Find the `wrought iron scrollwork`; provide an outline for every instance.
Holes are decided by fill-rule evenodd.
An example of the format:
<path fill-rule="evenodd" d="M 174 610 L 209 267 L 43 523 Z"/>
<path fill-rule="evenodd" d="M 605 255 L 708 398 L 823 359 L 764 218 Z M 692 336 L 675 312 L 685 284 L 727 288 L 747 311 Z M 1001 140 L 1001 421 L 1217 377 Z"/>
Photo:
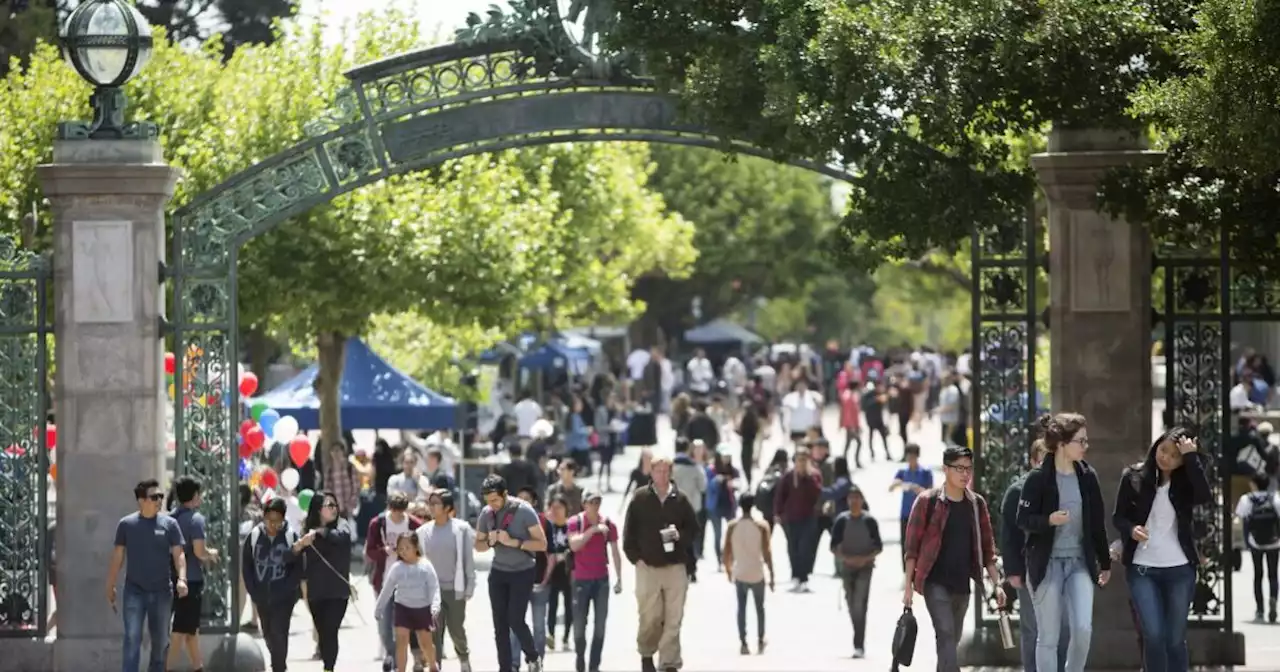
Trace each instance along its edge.
<path fill-rule="evenodd" d="M 47 495 L 49 464 L 44 427 L 47 413 L 48 343 L 53 331 L 47 315 L 46 294 L 52 274 L 47 259 L 22 248 L 14 238 L 0 233 L 0 637 L 29 637 L 44 633 L 47 624 L 49 568 Z"/>

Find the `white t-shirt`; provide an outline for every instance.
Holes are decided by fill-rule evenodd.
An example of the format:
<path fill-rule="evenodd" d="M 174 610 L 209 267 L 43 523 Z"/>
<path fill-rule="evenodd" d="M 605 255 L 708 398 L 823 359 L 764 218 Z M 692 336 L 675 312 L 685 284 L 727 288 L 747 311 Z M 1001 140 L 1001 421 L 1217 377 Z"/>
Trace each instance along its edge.
<path fill-rule="evenodd" d="M 395 547 L 397 541 L 401 534 L 409 531 L 409 518 L 406 514 L 399 523 L 394 522 L 388 514 L 384 519 L 383 536 L 383 541 L 385 545 Z"/>
<path fill-rule="evenodd" d="M 1229 394 L 1229 405 L 1232 410 L 1246 410 L 1252 408 L 1254 405 L 1249 398 L 1249 393 L 1244 384 L 1237 384 L 1230 389 Z"/>
<path fill-rule="evenodd" d="M 689 388 L 696 392 L 709 392 L 715 377 L 714 370 L 709 360 L 705 358 L 693 358 L 687 363 L 687 368 L 689 376 Z"/>
<path fill-rule="evenodd" d="M 723 368 L 723 375 L 733 388 L 741 388 L 745 386 L 747 375 L 747 371 L 745 366 L 741 360 L 736 357 L 731 356 L 726 359 Z"/>
<path fill-rule="evenodd" d="M 650 363 L 651 355 L 648 351 L 641 349 L 636 349 L 630 353 L 627 358 L 626 363 L 632 380 L 642 380 L 645 368 Z"/>
<path fill-rule="evenodd" d="M 669 393 L 675 386 L 675 379 L 671 364 L 669 359 L 663 359 L 660 364 L 661 370 L 661 387 L 663 391 Z"/>
<path fill-rule="evenodd" d="M 789 432 L 803 432 L 813 427 L 821 426 L 822 396 L 812 390 L 806 390 L 803 394 L 798 391 L 789 392 L 783 399 L 782 406 L 789 411 Z"/>
<path fill-rule="evenodd" d="M 776 370 L 768 363 L 754 369 L 754 375 L 759 376 L 763 385 L 766 389 L 771 390 L 775 387 L 777 375 Z"/>
<path fill-rule="evenodd" d="M 1179 543 L 1177 528 L 1177 516 L 1169 496 L 1170 487 L 1167 483 L 1158 487 L 1145 527 L 1149 537 L 1148 542 L 1139 542 L 1133 558 L 1133 564 L 1161 568 L 1181 566 L 1190 563 Z"/>
<path fill-rule="evenodd" d="M 517 403 L 512 410 L 517 422 L 517 434 L 521 437 L 528 437 L 532 436 L 533 424 L 543 416 L 543 411 L 540 405 L 530 398 L 526 398 Z"/>
<path fill-rule="evenodd" d="M 1235 515 L 1243 521 L 1252 513 L 1254 507 L 1252 497 L 1253 493 L 1247 493 L 1240 498 L 1235 510 Z M 1247 525 L 1246 527 L 1247 543 L 1250 548 L 1258 550 L 1273 550 L 1280 549 L 1280 541 L 1271 544 L 1263 545 L 1257 545 L 1254 541 L 1251 535 L 1247 535 Z M 1280 493 L 1271 492 L 1272 504 L 1276 511 L 1280 512 Z"/>
<path fill-rule="evenodd" d="M 957 359 L 956 368 L 957 372 L 965 376 L 971 375 L 972 371 L 972 364 L 971 366 L 972 356 L 970 353 L 962 353 Z"/>

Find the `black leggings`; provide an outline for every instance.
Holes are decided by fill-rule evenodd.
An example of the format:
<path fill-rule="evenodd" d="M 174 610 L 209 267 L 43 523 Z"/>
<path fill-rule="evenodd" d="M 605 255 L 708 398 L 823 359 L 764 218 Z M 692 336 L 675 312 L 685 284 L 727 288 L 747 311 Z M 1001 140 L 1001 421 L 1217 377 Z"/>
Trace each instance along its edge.
<path fill-rule="evenodd" d="M 571 636 L 573 620 L 572 601 L 572 587 L 567 564 L 560 563 L 552 571 L 552 575 L 549 585 L 549 599 L 547 613 L 547 636 L 549 640 L 554 640 L 560 599 L 563 595 L 565 623 L 563 640 L 567 642 Z"/>
<path fill-rule="evenodd" d="M 261 604 L 256 604 L 260 623 L 263 640 L 268 649 L 272 672 L 285 672 L 287 665 L 290 623 L 296 600 L 284 600 L 284 601 Z"/>
<path fill-rule="evenodd" d="M 1280 586 L 1277 581 L 1277 570 L 1280 563 L 1280 550 L 1251 550 L 1253 569 L 1253 586 L 1257 613 L 1263 613 L 1265 604 L 1263 597 L 1263 562 L 1265 558 L 1265 567 L 1269 580 L 1269 597 L 1272 602 L 1276 601 Z"/>
<path fill-rule="evenodd" d="M 756 433 L 745 433 L 741 435 L 741 454 L 742 470 L 748 486 L 752 484 L 752 477 L 754 458 L 754 446 L 756 438 Z"/>
<path fill-rule="evenodd" d="M 348 605 L 348 599 L 344 598 L 337 599 L 316 599 L 308 600 L 308 606 L 313 619 L 313 623 L 317 636 L 319 650 L 324 669 L 329 670 L 334 669 L 339 650 L 338 633 Z"/>
<path fill-rule="evenodd" d="M 877 423 L 868 423 L 868 439 L 867 446 L 872 459 L 874 459 L 874 440 L 877 435 L 880 435 L 884 453 L 886 459 L 890 459 L 887 440 L 888 430 L 883 422 Z M 855 459 L 856 462 L 861 453 L 861 442 L 859 444 Z"/>

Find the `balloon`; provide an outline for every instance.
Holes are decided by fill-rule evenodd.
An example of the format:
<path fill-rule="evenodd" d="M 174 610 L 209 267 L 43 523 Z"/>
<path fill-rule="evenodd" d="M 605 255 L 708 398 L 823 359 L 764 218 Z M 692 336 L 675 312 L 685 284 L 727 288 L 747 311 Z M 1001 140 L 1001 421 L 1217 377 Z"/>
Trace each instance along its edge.
<path fill-rule="evenodd" d="M 53 450 L 55 448 L 57 441 L 57 429 L 55 424 L 47 424 L 45 429 L 46 439 L 46 445 L 49 450 Z"/>
<path fill-rule="evenodd" d="M 241 458 L 250 458 L 256 451 L 242 436 L 238 448 L 238 453 Z"/>
<path fill-rule="evenodd" d="M 260 427 L 256 426 L 251 428 L 245 435 L 245 442 L 247 447 L 253 451 L 260 449 L 265 444 L 266 438 L 265 434 Z"/>
<path fill-rule="evenodd" d="M 239 434 L 242 438 L 255 424 L 253 420 L 246 419 L 242 421 L 239 430 Z"/>
<path fill-rule="evenodd" d="M 289 454 L 292 461 L 296 466 L 301 467 L 311 458 L 311 446 L 309 441 L 305 436 L 297 435 L 289 443 Z"/>
<path fill-rule="evenodd" d="M 273 409 L 268 408 L 262 412 L 258 418 L 258 421 L 264 432 L 269 437 L 274 437 L 274 429 L 277 423 L 281 418 L 279 412 Z"/>
<path fill-rule="evenodd" d="M 165 373 L 171 376 L 175 373 L 176 367 L 176 358 L 173 352 L 167 352 L 164 356 L 164 367 Z"/>
<path fill-rule="evenodd" d="M 167 390 L 169 399 L 171 400 L 175 398 L 175 387 L 173 383 L 170 383 Z"/>
<path fill-rule="evenodd" d="M 298 493 L 297 499 L 299 507 L 304 511 L 308 511 L 312 500 L 314 496 L 314 492 L 309 489 L 305 489 Z"/>
<path fill-rule="evenodd" d="M 296 489 L 300 481 L 300 477 L 297 471 L 291 467 L 281 472 L 280 477 L 281 483 L 286 491 L 291 491 Z"/>
<path fill-rule="evenodd" d="M 249 475 L 249 484 L 251 488 L 256 489 L 259 485 L 261 481 L 261 471 L 254 470 Z"/>
<path fill-rule="evenodd" d="M 250 463 L 248 459 L 241 459 L 238 470 L 238 475 L 240 479 L 244 479 L 248 477 L 252 471 Z"/>
<path fill-rule="evenodd" d="M 279 478 L 275 471 L 269 468 L 265 468 L 261 475 L 260 481 L 263 486 L 269 488 L 276 488 L 279 484 Z"/>
<path fill-rule="evenodd" d="M 262 401 L 257 401 L 251 407 L 251 416 L 256 422 L 260 417 L 268 408 L 267 404 Z"/>
<path fill-rule="evenodd" d="M 280 443 L 290 443 L 299 434 L 299 425 L 296 419 L 292 416 L 284 416 L 278 420 L 273 429 L 272 437 L 275 442 Z"/>
<path fill-rule="evenodd" d="M 51 479 L 55 479 L 56 481 L 57 475 L 57 465 L 53 463 L 50 467 L 49 475 Z"/>
<path fill-rule="evenodd" d="M 13 457 L 20 457 L 26 454 L 26 450 L 17 444 L 13 444 L 8 447 L 5 451 L 6 454 Z"/>
<path fill-rule="evenodd" d="M 248 397 L 253 395 L 257 391 L 259 382 L 257 376 L 252 372 L 246 372 L 240 379 L 239 386 L 239 390 L 242 395 Z"/>

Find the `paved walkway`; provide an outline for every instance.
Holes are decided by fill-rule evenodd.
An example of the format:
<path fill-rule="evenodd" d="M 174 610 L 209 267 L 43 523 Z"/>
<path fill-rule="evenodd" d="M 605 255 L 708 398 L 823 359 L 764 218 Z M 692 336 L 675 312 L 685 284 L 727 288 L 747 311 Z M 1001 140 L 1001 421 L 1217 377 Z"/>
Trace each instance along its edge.
<path fill-rule="evenodd" d="M 736 599 L 733 587 L 716 569 L 711 555 L 700 564 L 700 581 L 690 587 L 682 638 L 686 672 L 746 672 L 784 670 L 816 672 L 889 669 L 889 646 L 900 610 L 902 577 L 898 554 L 898 495 L 886 491 L 899 463 L 871 462 L 854 479 L 867 494 L 871 508 L 881 525 L 887 546 L 872 583 L 866 660 L 852 660 L 851 628 L 836 579 L 832 578 L 833 560 L 825 545 L 819 556 L 811 594 L 790 594 L 784 541 L 779 529 L 773 545 L 779 572 L 778 592 L 766 596 L 769 647 L 762 655 L 740 656 L 736 628 Z M 640 669 L 635 647 L 637 614 L 634 597 L 634 576 L 630 566 L 626 567 L 624 593 L 611 599 L 603 672 L 620 672 Z M 371 610 L 374 599 L 367 585 L 363 585 L 359 602 L 350 609 L 341 632 L 340 670 L 358 672 L 379 670 L 377 638 Z M 497 667 L 490 615 L 481 574 L 481 587 L 470 605 L 467 630 L 472 644 L 474 669 L 478 672 L 493 672 Z M 1280 671 L 1280 627 L 1248 623 L 1237 617 L 1237 628 L 1246 634 L 1251 665 L 1241 670 Z M 319 662 L 310 659 L 313 648 L 309 614 L 301 606 L 294 615 L 290 662 L 290 672 L 322 672 Z M 926 615 L 920 619 L 920 637 L 912 670 L 934 670 L 933 635 Z M 1236 574 L 1235 602 L 1244 618 L 1252 618 L 1251 568 L 1247 559 L 1243 571 Z M 547 652 L 546 672 L 568 672 L 574 669 L 574 655 L 569 652 Z M 637 457 L 633 451 L 618 457 L 614 488 L 620 491 Z M 924 441 L 924 464 L 940 465 L 941 447 L 938 441 Z M 620 518 L 621 497 L 606 495 L 605 510 Z M 446 637 L 446 649 L 451 657 L 443 667 L 450 672 L 458 669 Z M 926 426 L 921 436 L 938 437 L 937 425 Z M 748 633 L 754 633 L 754 611 L 749 608 Z M 827 413 L 827 428 L 834 430 L 836 415 Z M 900 454 L 900 443 L 892 436 L 893 451 Z"/>

